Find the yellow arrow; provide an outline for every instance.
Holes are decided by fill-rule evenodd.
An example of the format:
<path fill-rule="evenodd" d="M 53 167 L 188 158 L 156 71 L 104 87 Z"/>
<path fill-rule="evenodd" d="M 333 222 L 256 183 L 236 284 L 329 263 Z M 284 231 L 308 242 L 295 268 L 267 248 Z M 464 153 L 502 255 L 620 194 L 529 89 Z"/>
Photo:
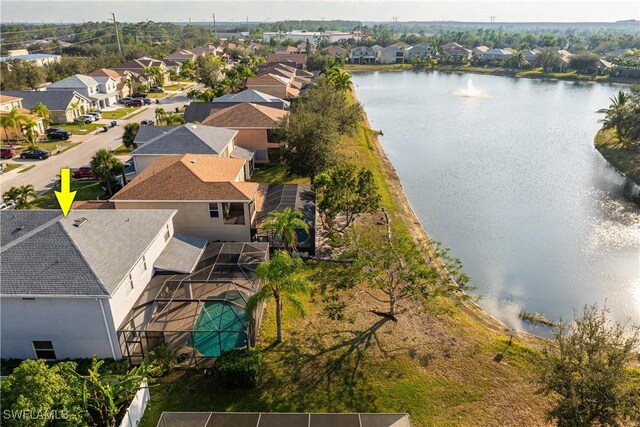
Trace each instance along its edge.
<path fill-rule="evenodd" d="M 71 206 L 76 194 L 76 191 L 70 192 L 70 168 L 62 168 L 60 173 L 61 181 L 61 191 L 54 191 L 62 212 L 65 217 L 67 216 L 70 210 Z"/>

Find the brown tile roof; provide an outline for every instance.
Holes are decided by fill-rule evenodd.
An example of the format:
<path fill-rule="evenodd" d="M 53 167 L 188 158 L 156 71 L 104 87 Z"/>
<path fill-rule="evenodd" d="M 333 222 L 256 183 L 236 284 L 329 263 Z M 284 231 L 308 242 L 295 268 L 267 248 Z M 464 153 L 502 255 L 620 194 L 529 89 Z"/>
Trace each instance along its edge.
<path fill-rule="evenodd" d="M 173 156 L 157 160 L 145 169 L 111 199 L 112 201 L 135 200 L 162 200 L 166 201 L 181 200 L 220 200 L 253 200 L 259 187 L 258 183 L 242 182 L 236 182 L 235 178 L 244 168 L 246 160 L 203 155 L 185 154 L 181 156 Z"/>
<path fill-rule="evenodd" d="M 286 63 L 291 61 L 297 64 L 306 64 L 307 60 L 307 54 L 270 54 L 267 58 L 267 63 L 280 62 L 284 62 Z"/>
<path fill-rule="evenodd" d="M 117 80 L 121 79 L 122 75 L 118 71 L 110 69 L 105 68 L 101 68 L 94 71 L 88 74 L 88 75 L 93 77 L 100 76 L 105 76 L 110 77 L 116 80 Z"/>
<path fill-rule="evenodd" d="M 110 210 L 115 209 L 115 204 L 109 201 L 95 200 L 90 200 L 86 201 L 75 201 L 72 205 L 72 209 L 89 210 L 103 210 L 107 209 Z"/>
<path fill-rule="evenodd" d="M 292 87 L 287 90 L 287 97 L 290 98 L 295 98 L 299 96 L 300 94 L 300 89 L 294 88 L 296 87 Z"/>
<path fill-rule="evenodd" d="M 288 115 L 288 111 L 276 108 L 250 103 L 241 103 L 230 107 L 218 110 L 213 110 L 211 114 L 202 123 L 202 125 L 231 128 L 235 129 L 240 128 L 273 128 L 279 125 L 282 119 Z"/>
<path fill-rule="evenodd" d="M 285 77 L 277 76 L 271 73 L 267 73 L 254 77 L 249 77 L 246 82 L 246 86 L 248 87 L 252 85 L 259 85 L 263 86 L 265 85 L 280 86 L 287 85 Z"/>
<path fill-rule="evenodd" d="M 286 78 L 291 79 L 295 76 L 295 72 L 276 66 L 272 66 L 262 70 L 259 70 L 257 76 L 259 77 L 266 74 L 272 74 L 281 76 Z"/>
<path fill-rule="evenodd" d="M 0 95 L 0 104 L 2 104 L 16 101 L 22 98 L 12 96 L 1 94 Z"/>

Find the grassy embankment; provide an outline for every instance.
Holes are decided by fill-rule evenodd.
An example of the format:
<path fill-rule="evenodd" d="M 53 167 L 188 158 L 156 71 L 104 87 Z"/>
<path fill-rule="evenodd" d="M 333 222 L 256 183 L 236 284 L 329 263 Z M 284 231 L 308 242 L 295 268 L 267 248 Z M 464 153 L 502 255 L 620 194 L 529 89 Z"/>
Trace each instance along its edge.
<path fill-rule="evenodd" d="M 639 83 L 638 79 L 625 78 L 602 75 L 583 74 L 579 74 L 574 70 L 566 72 L 543 72 L 541 68 L 529 70 L 516 70 L 497 67 L 464 66 L 444 65 L 439 65 L 425 71 L 467 72 L 467 73 L 491 75 L 526 78 L 534 78 L 564 80 L 577 81 L 588 81 L 614 83 L 626 83 L 628 84 Z M 394 71 L 413 70 L 412 65 L 408 64 L 345 64 L 345 70 L 352 72 L 375 71 Z"/>
<path fill-rule="evenodd" d="M 272 347 L 275 336 L 274 306 L 270 300 L 266 306 L 259 344 L 263 351 L 265 370 L 263 379 L 255 390 L 222 390 L 200 371 L 174 371 L 150 389 L 151 399 L 140 427 L 154 427 L 162 411 L 408 412 L 414 426 L 544 425 L 545 399 L 537 395 L 534 380 L 534 346 L 540 341 L 527 337 L 515 338 L 509 346 L 509 331 L 489 319 L 476 308 L 443 297 L 432 299 L 425 309 L 412 305 L 399 318 L 397 323 L 380 318 L 368 310 L 385 309 L 359 289 L 344 291 L 343 298 L 348 302 L 344 321 L 330 320 L 323 311 L 322 297 L 318 291 L 308 299 L 308 312 L 305 318 L 296 318 L 285 308 L 284 325 L 285 343 Z M 408 207 L 395 171 L 380 150 L 375 133 L 363 122 L 354 136 L 343 138 L 343 152 L 356 163 L 372 170 L 381 192 L 383 205 L 394 221 L 412 231 L 420 225 L 407 211 Z M 286 179 L 282 171 L 257 171 L 253 178 Z M 334 266 L 321 263 L 310 266 L 314 273 L 332 274 Z"/>
<path fill-rule="evenodd" d="M 614 130 L 606 130 L 597 132 L 594 140 L 594 144 L 597 150 L 601 153 L 604 158 L 626 176 L 640 186 L 640 149 L 637 147 L 632 147 L 626 148 L 618 143 Z"/>

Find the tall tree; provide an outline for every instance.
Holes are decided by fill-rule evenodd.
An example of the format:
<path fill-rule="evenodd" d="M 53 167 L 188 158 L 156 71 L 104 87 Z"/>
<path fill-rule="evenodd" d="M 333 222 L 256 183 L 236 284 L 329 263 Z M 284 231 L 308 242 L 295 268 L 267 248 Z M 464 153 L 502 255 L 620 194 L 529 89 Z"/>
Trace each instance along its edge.
<path fill-rule="evenodd" d="M 553 342 L 544 349 L 538 365 L 539 381 L 542 393 L 553 397 L 553 403 L 547 417 L 562 427 L 579 427 L 637 425 L 640 421 L 640 385 L 633 378 L 630 365 L 636 357 L 635 352 L 640 344 L 640 331 L 637 326 L 629 329 L 618 323 L 611 323 L 608 310 L 589 305 L 571 324 L 560 323 L 555 332 Z"/>
<path fill-rule="evenodd" d="M 318 198 L 318 210 L 324 227 L 328 230 L 342 232 L 349 227 L 359 214 L 375 211 L 379 207 L 380 196 L 372 174 L 368 169 L 360 168 L 350 163 L 343 163 L 317 176 L 313 182 L 313 188 Z"/>
<path fill-rule="evenodd" d="M 36 142 L 39 136 L 37 129 L 37 122 L 31 117 L 28 115 L 24 121 L 23 126 L 26 138 L 30 148 L 36 148 Z"/>
<path fill-rule="evenodd" d="M 42 102 L 38 102 L 31 110 L 31 113 L 35 114 L 43 119 L 43 123 L 47 128 L 50 124 L 50 114 L 49 110 Z"/>
<path fill-rule="evenodd" d="M 18 143 L 20 140 L 21 130 L 22 126 L 27 119 L 27 115 L 22 114 L 18 109 L 14 108 L 7 114 L 0 115 L 0 125 L 4 128 L 7 139 L 9 140 L 7 130 L 11 128 Z"/>
<path fill-rule="evenodd" d="M 163 108 L 159 107 L 155 109 L 155 115 L 156 123 L 159 125 L 161 125 L 167 115 L 166 111 Z"/>
<path fill-rule="evenodd" d="M 305 315 L 305 305 L 298 295 L 311 293 L 312 285 L 300 275 L 305 265 L 300 259 L 291 257 L 287 251 L 276 251 L 271 259 L 260 264 L 256 270 L 256 277 L 261 280 L 262 285 L 259 291 L 248 299 L 245 309 L 248 313 L 253 313 L 261 303 L 271 297 L 275 299 L 276 313 L 276 325 L 277 333 L 276 342 L 281 343 L 283 339 L 282 334 L 282 308 L 285 301 L 300 315 Z"/>
<path fill-rule="evenodd" d="M 575 53 L 570 59 L 569 62 L 569 68 L 577 70 L 580 73 L 595 73 L 597 69 L 599 62 L 600 58 L 598 54 L 586 51 Z"/>
<path fill-rule="evenodd" d="M 13 204 L 16 210 L 25 210 L 30 209 L 33 201 L 38 197 L 34 187 L 30 185 L 23 185 L 19 187 L 12 187 L 8 190 L 2 195 L 2 199 L 5 204 Z"/>
<path fill-rule="evenodd" d="M 281 211 L 273 211 L 268 214 L 268 220 L 263 223 L 262 229 L 266 231 L 272 231 L 275 237 L 281 240 L 283 248 L 289 251 L 295 250 L 298 244 L 297 231 L 300 230 L 309 231 L 308 224 L 304 221 L 302 212 L 298 210 L 292 210 L 288 207 Z"/>
<path fill-rule="evenodd" d="M 90 163 L 94 176 L 99 179 L 105 184 L 109 196 L 113 195 L 112 186 L 116 176 L 122 171 L 122 163 L 114 156 L 112 152 L 106 149 L 99 149 L 93 156 Z"/>
<path fill-rule="evenodd" d="M 534 66 L 538 67 L 542 67 L 544 71 L 549 71 L 556 68 L 560 67 L 562 63 L 562 59 L 556 47 L 545 47 L 540 49 L 538 53 L 535 57 Z"/>
<path fill-rule="evenodd" d="M 222 62 L 219 59 L 212 55 L 198 57 L 196 60 L 195 69 L 194 73 L 196 81 L 203 84 L 208 87 L 212 88 L 215 87 L 220 80 L 223 68 Z"/>
<path fill-rule="evenodd" d="M 125 125 L 123 134 L 122 138 L 123 144 L 126 148 L 130 149 L 135 147 L 135 139 L 138 133 L 140 128 L 140 124 L 136 122 L 132 122 Z"/>

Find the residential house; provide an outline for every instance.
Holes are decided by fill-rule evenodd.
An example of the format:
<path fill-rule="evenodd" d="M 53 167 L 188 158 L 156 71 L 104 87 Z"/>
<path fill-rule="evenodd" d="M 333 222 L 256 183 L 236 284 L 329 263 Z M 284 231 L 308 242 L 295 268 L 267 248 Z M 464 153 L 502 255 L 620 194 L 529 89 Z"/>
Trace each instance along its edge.
<path fill-rule="evenodd" d="M 596 73 L 599 74 L 605 74 L 615 66 L 612 63 L 601 58 L 600 58 L 596 67 Z"/>
<path fill-rule="evenodd" d="M 451 42 L 446 44 L 441 47 L 443 54 L 447 54 L 458 60 L 469 60 L 472 56 L 472 51 L 463 47 L 463 46 L 455 42 Z"/>
<path fill-rule="evenodd" d="M 261 193 L 261 184 L 245 182 L 245 160 L 204 155 L 186 154 L 156 160 L 110 199 L 117 209 L 159 209 L 178 210 L 174 220 L 174 225 L 177 232 L 199 237 L 211 241 L 251 241 L 251 230 L 256 211 L 256 200 L 260 201 Z"/>
<path fill-rule="evenodd" d="M 195 102 L 191 103 L 187 106 L 183 116 L 184 120 L 189 123 L 200 122 L 204 120 L 211 114 L 212 110 L 216 110 L 226 108 L 241 103 L 252 103 L 257 105 L 261 105 L 284 110 L 289 110 L 290 103 L 280 98 L 254 90 L 247 89 L 235 94 L 229 94 L 213 99 L 209 102 Z"/>
<path fill-rule="evenodd" d="M 632 50 L 624 48 L 620 49 L 617 49 L 605 52 L 603 55 L 606 59 L 614 58 L 630 54 L 634 53 L 633 52 Z"/>
<path fill-rule="evenodd" d="M 292 79 L 271 73 L 269 73 L 258 76 L 250 77 L 246 80 L 246 87 L 250 89 L 283 99 L 292 99 L 298 97 L 300 93 L 300 89 L 292 85 Z"/>
<path fill-rule="evenodd" d="M 489 50 L 490 50 L 490 48 L 486 46 L 479 46 L 472 48 L 472 55 L 476 55 L 476 56 L 480 57 Z"/>
<path fill-rule="evenodd" d="M 132 89 L 133 85 L 131 81 L 131 73 L 127 71 L 119 72 L 115 70 L 105 68 L 101 68 L 90 73 L 88 75 L 95 78 L 99 82 L 104 82 L 106 78 L 112 78 L 116 83 L 116 89 L 118 93 L 118 100 L 129 96 L 133 93 Z"/>
<path fill-rule="evenodd" d="M 202 56 L 211 55 L 219 56 L 223 53 L 223 49 L 221 47 L 210 44 L 206 44 L 208 45 L 198 46 L 188 50 L 198 56 Z"/>
<path fill-rule="evenodd" d="M 0 211 L 0 272 L 3 278 L 0 293 L 0 358 L 56 359 L 97 357 L 119 359 L 123 357 L 123 351 L 119 343 L 117 331 L 156 272 L 191 273 L 206 246 L 206 240 L 174 234 L 175 210 L 71 210 L 66 218 L 58 210 Z"/>
<path fill-rule="evenodd" d="M 118 101 L 117 81 L 110 77 L 101 78 L 101 82 L 99 82 L 93 77 L 80 74 L 76 74 L 47 86 L 46 91 L 50 92 L 57 91 L 74 91 L 79 93 L 92 101 L 92 107 L 99 109 L 115 105 Z"/>
<path fill-rule="evenodd" d="M 306 52 L 302 52 L 298 47 L 294 46 L 286 45 L 288 46 L 282 46 L 278 47 L 275 51 L 275 54 L 280 55 L 300 54 Z"/>
<path fill-rule="evenodd" d="M 238 131 L 235 140 L 235 144 L 243 148 L 254 150 L 256 163 L 268 163 L 271 158 L 278 157 L 280 146 L 276 131 L 288 115 L 288 111 L 257 104 L 247 103 L 242 103 L 219 110 L 214 110 L 209 117 L 202 121 L 202 125 L 234 129 Z"/>
<path fill-rule="evenodd" d="M 384 64 L 403 63 L 405 62 L 407 53 L 407 48 L 401 47 L 395 45 L 391 45 L 384 48 L 380 51 L 379 62 Z"/>
<path fill-rule="evenodd" d="M 561 59 L 561 63 L 558 69 L 561 73 L 569 69 L 570 61 L 570 60 L 573 55 L 572 53 L 566 50 L 562 49 L 563 50 L 558 50 L 558 54 L 560 55 Z"/>
<path fill-rule="evenodd" d="M 197 54 L 190 50 L 179 50 L 168 55 L 163 59 L 168 60 L 173 60 L 182 63 L 187 60 L 195 61 L 198 56 L 205 56 L 202 52 Z"/>
<path fill-rule="evenodd" d="M 32 114 L 30 111 L 22 106 L 22 98 L 16 96 L 12 96 L 2 93 L 0 96 L 0 116 L 9 114 L 13 110 L 17 110 L 20 114 L 25 115 L 34 121 L 36 125 L 34 130 L 37 135 L 45 135 L 45 128 L 43 122 L 43 118 Z M 17 140 L 24 137 L 22 134 L 16 134 L 16 129 L 0 127 L 0 140 Z M 24 128 L 19 130 L 24 134 Z"/>
<path fill-rule="evenodd" d="M 295 67 L 301 69 L 306 65 L 307 59 L 307 54 L 268 54 L 266 64 L 283 62 L 286 63 L 290 62 L 294 64 Z"/>
<path fill-rule="evenodd" d="M 48 108 L 50 116 L 51 123 L 72 123 L 78 116 L 91 110 L 93 103 L 91 99 L 73 90 L 58 90 L 50 91 L 3 91 L 3 95 L 7 95 L 21 98 L 23 107 L 29 109 L 34 108 L 40 101 Z"/>
<path fill-rule="evenodd" d="M 408 48 L 406 52 L 406 59 L 411 61 L 414 59 L 419 57 L 422 58 L 430 57 L 434 55 L 434 51 L 433 47 L 430 43 L 424 42 Z"/>
<path fill-rule="evenodd" d="M 344 59 L 348 56 L 349 52 L 348 50 L 341 47 L 332 45 L 333 46 L 328 46 L 325 50 L 331 55 L 336 58 L 340 58 Z"/>
<path fill-rule="evenodd" d="M 49 64 L 60 62 L 62 56 L 51 54 L 30 54 L 23 54 L 4 56 L 0 56 L 0 62 L 6 62 L 10 64 L 10 62 L 18 60 L 29 62 L 39 66 L 43 66 Z"/>
<path fill-rule="evenodd" d="M 162 61 L 151 58 L 143 57 L 142 58 L 134 59 L 114 67 L 111 68 L 119 72 L 124 71 L 128 71 L 136 74 L 144 76 L 146 69 L 150 67 L 159 67 L 163 73 L 164 81 L 167 82 L 171 82 L 167 67 Z"/>
<path fill-rule="evenodd" d="M 498 48 L 494 48 L 488 50 L 480 55 L 480 60 L 486 62 L 503 61 L 513 56 L 513 52 L 509 51 L 505 49 Z"/>
<path fill-rule="evenodd" d="M 317 45 L 321 42 L 326 42 L 330 44 L 344 40 L 358 37 L 359 33 L 334 31 L 318 32 L 294 30 L 287 32 L 263 32 L 263 41 L 268 43 L 273 39 L 279 41 L 286 40 L 309 41 Z"/>
<path fill-rule="evenodd" d="M 378 57 L 376 53 L 373 48 L 365 46 L 360 46 L 350 50 L 349 59 L 351 63 L 362 64 L 370 64 L 375 63 Z"/>
<path fill-rule="evenodd" d="M 208 155 L 227 158 L 241 158 L 246 160 L 245 178 L 250 178 L 253 168 L 253 161 L 255 154 L 252 150 L 242 148 L 235 145 L 235 139 L 238 131 L 229 129 L 199 125 L 189 123 L 177 127 L 165 126 L 144 126 L 139 129 L 134 141 L 137 148 L 131 152 L 133 159 L 136 173 L 140 173 L 150 165 L 155 160 L 172 156 L 186 154 Z"/>
<path fill-rule="evenodd" d="M 527 62 L 531 64 L 533 64 L 536 58 L 536 56 L 539 52 L 540 51 L 536 49 L 530 50 L 532 49 L 521 50 Z"/>

